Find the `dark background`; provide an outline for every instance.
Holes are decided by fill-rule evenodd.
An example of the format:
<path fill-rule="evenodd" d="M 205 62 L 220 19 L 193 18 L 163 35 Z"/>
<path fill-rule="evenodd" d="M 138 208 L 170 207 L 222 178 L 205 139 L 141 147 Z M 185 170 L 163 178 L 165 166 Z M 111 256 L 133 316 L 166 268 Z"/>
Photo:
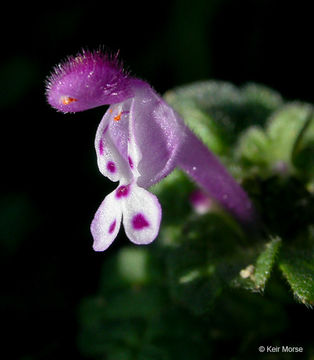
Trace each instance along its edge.
<path fill-rule="evenodd" d="M 313 31 L 312 13 L 308 7 L 311 2 L 301 1 L 291 3 L 271 0 L 242 1 L 222 0 L 195 0 L 190 2 L 177 0 L 142 4 L 134 2 L 112 4 L 88 2 L 83 6 L 75 3 L 53 3 L 22 7 L 16 3 L 2 11 L 0 75 L 1 85 L 1 183 L 0 206 L 1 326 L 4 332 L 1 338 L 0 357 L 8 359 L 38 359 L 83 358 L 78 352 L 76 343 L 77 329 L 77 306 L 82 298 L 96 292 L 101 265 L 105 259 L 126 241 L 122 234 L 106 253 L 93 253 L 89 225 L 95 211 L 107 192 L 116 186 L 99 174 L 93 144 L 96 129 L 105 109 L 100 108 L 81 113 L 64 115 L 51 109 L 45 101 L 45 79 L 55 64 L 69 55 L 77 53 L 82 47 L 92 49 L 102 45 L 114 52 L 118 51 L 126 66 L 133 74 L 146 80 L 161 94 L 171 87 L 203 79 L 221 79 L 240 84 L 252 81 L 262 83 L 279 91 L 285 98 L 314 102 L 312 65 Z M 304 312 L 298 306 L 299 316 L 307 316 Z"/>

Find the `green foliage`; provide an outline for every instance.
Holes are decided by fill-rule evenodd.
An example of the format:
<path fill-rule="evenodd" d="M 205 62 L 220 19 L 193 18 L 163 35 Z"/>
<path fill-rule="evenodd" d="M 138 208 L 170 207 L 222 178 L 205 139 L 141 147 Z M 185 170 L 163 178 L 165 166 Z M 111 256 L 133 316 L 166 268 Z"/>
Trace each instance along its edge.
<path fill-rule="evenodd" d="M 98 296 L 86 299 L 80 306 L 80 319 L 83 330 L 80 335 L 79 342 L 81 350 L 84 354 L 98 358 L 106 354 L 108 359 L 122 360 L 126 359 L 175 359 L 179 357 L 186 360 L 191 359 L 195 355 L 199 358 L 205 358 L 208 354 L 208 348 L 202 340 L 202 330 L 198 326 L 197 320 L 185 311 L 171 304 L 162 280 L 162 268 L 158 254 L 158 250 L 153 253 L 148 253 L 144 248 L 123 248 L 116 256 L 111 258 L 104 266 L 100 292 Z M 138 285 L 138 276 L 129 276 L 125 282 L 125 274 L 120 265 L 122 260 L 132 268 L 138 258 L 146 260 L 146 279 L 145 284 Z M 186 339 L 186 334 L 192 331 L 192 336 Z"/>
<path fill-rule="evenodd" d="M 239 276 L 233 279 L 232 284 L 256 291 L 264 289 L 272 269 L 280 257 L 279 267 L 290 284 L 296 298 L 310 305 L 314 294 L 313 289 L 309 284 L 313 284 L 314 280 L 311 270 L 312 258 L 306 260 L 297 250 L 301 246 L 307 246 L 301 250 L 310 255 L 313 251 L 313 241 L 304 241 L 304 229 L 309 229 L 314 223 L 313 181 L 314 127 L 313 121 L 314 117 L 312 105 L 298 102 L 285 103 L 278 93 L 259 85 L 253 83 L 238 89 L 229 83 L 209 81 L 194 84 L 169 91 L 166 95 L 166 100 L 175 107 L 178 112 L 182 114 L 189 124 L 214 152 L 223 156 L 225 162 L 232 172 L 236 166 L 236 176 L 249 193 L 256 205 L 263 225 L 263 235 L 253 237 L 251 244 L 245 248 L 252 256 L 253 262 L 248 261 Z M 201 248 L 198 254 L 194 256 L 195 267 L 190 270 L 191 283 L 204 281 L 214 287 L 215 291 L 206 291 L 213 296 L 220 291 L 221 287 L 229 283 L 233 275 L 231 270 L 227 272 L 229 277 L 213 276 L 219 272 L 216 268 L 229 263 L 225 258 L 229 251 L 236 257 L 230 260 L 232 270 L 237 266 L 236 258 L 245 259 L 243 255 L 238 255 L 234 243 L 243 244 L 234 236 L 230 236 L 226 226 L 221 229 L 211 214 L 207 220 L 194 218 L 199 232 L 194 231 L 192 240 L 190 233 L 186 228 L 191 222 L 189 213 L 182 222 L 186 226 L 181 228 L 181 232 L 176 232 L 171 228 L 172 234 L 162 233 L 168 238 L 182 237 L 181 246 L 174 250 L 179 253 L 181 262 L 187 252 L 194 253 L 204 242 L 204 237 L 213 245 L 218 237 L 225 254 L 217 254 L 211 249 L 215 261 L 204 260 L 202 254 L 206 253 L 206 248 Z M 204 302 L 203 307 L 196 303 L 195 309 L 205 308 L 212 300 L 206 300 L 206 296 L 201 296 Z M 168 184 L 163 182 L 161 194 L 168 191 Z M 292 261 L 282 254 L 295 253 Z M 206 224 L 214 228 L 211 234 L 207 234 L 208 228 Z M 172 268 L 177 268 L 177 261 L 172 259 Z M 180 277 L 173 282 L 179 287 Z M 224 241 L 227 237 L 231 237 L 229 243 Z M 263 248 L 261 238 L 266 240 Z M 187 242 L 191 250 L 185 249 Z M 208 272 L 208 266 L 212 271 Z"/>
<path fill-rule="evenodd" d="M 312 108 L 309 104 L 293 103 L 284 105 L 269 118 L 264 128 L 251 126 L 241 135 L 236 151 L 238 159 L 244 163 L 247 170 L 254 168 L 259 167 L 261 175 L 268 176 L 273 172 L 291 174 L 297 172 L 299 167 L 306 167 L 300 155 L 301 150 L 308 153 L 309 147 L 313 145 L 311 138 L 314 134 L 314 129 L 310 128 L 309 126 L 313 118 Z"/>
<path fill-rule="evenodd" d="M 228 283 L 240 270 L 243 263 L 244 248 L 241 244 L 241 234 L 238 228 L 227 222 L 220 214 L 209 214 L 201 217 L 193 217 L 187 220 L 179 233 L 173 235 L 178 238 L 174 240 L 177 245 L 168 247 L 167 256 L 167 266 L 172 296 L 178 301 L 183 303 L 193 312 L 197 314 L 201 314 L 207 311 Z M 198 231 L 201 227 L 202 231 Z"/>
<path fill-rule="evenodd" d="M 314 305 L 314 245 L 312 248 L 306 249 L 288 249 L 281 254 L 279 262 L 279 266 L 283 274 L 287 280 L 291 288 L 296 299 L 306 305 L 310 306 Z"/>
<path fill-rule="evenodd" d="M 250 84 L 241 88 L 222 82 L 208 81 L 168 91 L 165 98 L 185 119 L 189 125 L 222 160 L 246 190 L 254 203 L 260 217 L 260 228 L 245 230 L 215 203 L 206 214 L 200 215 L 195 212 L 188 198 L 197 187 L 178 169 L 152 189 L 158 196 L 163 208 L 163 219 L 160 234 L 154 245 L 145 248 L 137 247 L 121 248 L 116 255 L 106 257 L 98 295 L 85 300 L 80 307 L 81 330 L 79 343 L 83 353 L 97 359 L 144 359 L 161 360 L 223 358 L 243 359 L 255 357 L 258 346 L 262 344 L 272 344 L 277 335 L 287 327 L 289 322 L 282 304 L 291 304 L 295 299 L 308 307 L 314 305 L 314 156 L 314 135 L 313 108 L 310 104 L 285 102 L 278 93 L 259 85 Z M 221 348 L 232 339 L 237 342 L 236 350 L 221 357 Z M 310 358 L 312 349 L 308 348 L 306 353 Z M 252 356 L 244 357 L 250 350 Z"/>
<path fill-rule="evenodd" d="M 281 239 L 277 237 L 273 239 L 268 243 L 266 244 L 266 248 L 259 256 L 256 262 L 256 267 L 254 273 L 254 282 L 257 288 L 264 290 L 267 281 L 269 277 L 279 249 L 281 243 Z"/>
<path fill-rule="evenodd" d="M 281 243 L 281 239 L 277 237 L 272 239 L 264 245 L 264 250 L 260 252 L 254 264 L 250 264 L 245 268 L 241 270 L 238 277 L 234 280 L 234 285 L 243 287 L 254 292 L 257 291 L 264 291 L 266 283 L 269 278 L 279 250 Z"/>
<path fill-rule="evenodd" d="M 282 98 L 278 93 L 263 86 L 254 84 L 249 84 L 240 89 L 227 82 L 215 81 L 209 81 L 205 82 L 200 82 L 172 90 L 165 94 L 165 98 L 183 117 L 189 126 L 208 146 L 212 150 L 216 153 L 221 155 L 230 154 L 233 145 L 237 140 L 240 133 L 250 125 L 263 125 L 270 114 L 281 106 L 282 102 Z"/>

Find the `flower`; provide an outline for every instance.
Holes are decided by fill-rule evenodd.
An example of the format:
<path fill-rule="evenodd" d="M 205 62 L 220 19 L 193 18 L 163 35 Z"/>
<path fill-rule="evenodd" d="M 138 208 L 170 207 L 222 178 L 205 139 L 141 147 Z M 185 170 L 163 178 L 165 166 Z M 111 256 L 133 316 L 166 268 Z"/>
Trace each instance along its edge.
<path fill-rule="evenodd" d="M 119 181 L 117 189 L 106 196 L 95 215 L 91 225 L 91 230 L 94 240 L 93 248 L 97 251 L 102 251 L 108 248 L 117 235 L 122 221 L 128 238 L 136 244 L 147 244 L 153 241 L 158 234 L 161 218 L 161 207 L 156 196 L 145 190 L 168 175 L 175 168 L 175 161 L 184 137 L 184 124 L 181 118 L 151 88 L 148 84 L 140 80 L 131 78 L 119 67 L 116 57 L 110 57 L 99 52 L 84 52 L 74 57 L 70 57 L 68 61 L 58 66 L 48 80 L 47 89 L 47 96 L 49 104 L 63 112 L 73 112 L 85 110 L 99 105 L 112 104 L 108 109 L 101 122 L 96 133 L 95 144 L 98 165 L 100 172 L 114 182 Z"/>
<path fill-rule="evenodd" d="M 50 105 L 62 112 L 77 112 L 103 105 L 110 105 L 101 122 L 96 133 L 95 144 L 98 165 L 100 172 L 114 182 L 119 181 L 117 189 L 106 196 L 95 215 L 91 225 L 91 230 L 94 240 L 93 248 L 97 251 L 102 251 L 108 248 L 117 235 L 122 221 L 128 238 L 135 244 L 147 244 L 152 242 L 158 234 L 161 220 L 161 207 L 156 196 L 146 190 L 166 176 L 177 166 L 183 170 L 196 181 L 205 192 L 220 203 L 239 220 L 243 223 L 253 223 L 255 218 L 253 207 L 246 194 L 230 175 L 219 161 L 185 124 L 181 118 L 146 82 L 132 77 L 123 70 L 116 56 L 107 56 L 100 51 L 92 52 L 84 51 L 75 57 L 70 57 L 67 61 L 56 67 L 47 82 L 47 98 Z"/>
<path fill-rule="evenodd" d="M 94 238 L 93 248 L 97 251 L 104 251 L 112 242 L 118 233 L 122 217 L 126 234 L 131 241 L 137 244 L 147 244 L 153 241 L 158 234 L 161 218 L 161 207 L 156 196 L 145 190 L 171 172 L 175 166 L 174 161 L 180 148 L 182 140 L 182 134 L 179 130 L 183 125 L 182 120 L 174 114 L 173 110 L 159 97 L 152 90 L 146 83 L 138 82 L 137 87 L 133 89 L 135 96 L 120 103 L 109 107 L 100 124 L 96 133 L 95 144 L 98 166 L 102 174 L 113 181 L 120 181 L 117 189 L 107 196 L 97 211 L 91 226 L 91 231 Z"/>
<path fill-rule="evenodd" d="M 195 189 L 190 195 L 189 199 L 191 206 L 192 204 L 193 209 L 197 214 L 202 215 L 212 210 L 213 206 L 213 202 L 211 198 L 203 191 L 199 189 Z"/>

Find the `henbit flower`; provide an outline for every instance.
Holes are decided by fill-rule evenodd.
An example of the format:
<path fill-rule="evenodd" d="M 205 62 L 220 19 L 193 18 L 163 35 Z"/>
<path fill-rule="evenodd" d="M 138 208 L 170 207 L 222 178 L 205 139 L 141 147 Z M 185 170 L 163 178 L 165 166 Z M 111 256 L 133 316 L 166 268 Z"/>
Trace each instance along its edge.
<path fill-rule="evenodd" d="M 99 52 L 84 52 L 75 57 L 69 58 L 67 62 L 58 66 L 48 80 L 47 93 L 48 103 L 61 112 L 76 112 L 103 105 L 110 105 L 97 130 L 95 142 L 98 166 L 101 173 L 113 181 L 120 181 L 116 190 L 106 196 L 95 215 L 91 226 L 91 230 L 94 240 L 93 248 L 97 251 L 102 251 L 108 248 L 117 235 L 122 219 L 126 234 L 131 241 L 137 244 L 147 244 L 153 241 L 158 234 L 161 218 L 161 208 L 156 196 L 145 190 L 166 176 L 177 166 L 187 172 L 211 197 L 219 202 L 240 221 L 246 225 L 255 222 L 255 214 L 251 203 L 246 194 L 230 175 L 219 161 L 185 124 L 178 114 L 145 82 L 131 77 L 123 71 L 117 61 L 117 57 L 110 57 Z"/>
<path fill-rule="evenodd" d="M 102 174 L 106 176 L 113 181 L 120 181 L 118 188 L 106 197 L 97 212 L 91 226 L 91 231 L 94 238 L 94 250 L 103 252 L 112 242 L 118 233 L 122 216 L 126 234 L 131 241 L 137 244 L 147 244 L 153 241 L 158 234 L 161 218 L 161 208 L 156 196 L 145 190 L 165 176 L 174 169 L 174 160 L 180 147 L 182 135 L 179 129 L 183 124 L 179 117 L 174 116 L 173 110 L 169 107 L 144 83 L 137 83 L 138 87 L 134 91 L 135 96 L 119 104 L 110 106 L 103 118 L 96 133 L 95 144 L 98 166 Z M 169 126 L 169 137 L 161 132 L 161 128 L 165 131 Z M 166 121 L 169 116 L 170 121 Z"/>
<path fill-rule="evenodd" d="M 211 210 L 214 206 L 213 201 L 203 190 L 197 189 L 190 194 L 189 199 L 190 203 L 193 208 L 193 209 L 198 215 L 202 215 L 205 214 Z"/>

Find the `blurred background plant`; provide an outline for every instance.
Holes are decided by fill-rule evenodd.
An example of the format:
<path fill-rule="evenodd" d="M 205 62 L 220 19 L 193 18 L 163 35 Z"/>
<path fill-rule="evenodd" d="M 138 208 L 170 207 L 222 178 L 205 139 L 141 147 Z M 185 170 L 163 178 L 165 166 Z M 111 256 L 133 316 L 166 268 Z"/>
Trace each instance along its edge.
<path fill-rule="evenodd" d="M 10 359 L 56 359 L 66 357 L 78 359 L 251 359 L 256 357 L 270 359 L 314 359 L 313 335 L 306 325 L 313 324 L 314 282 L 314 204 L 313 200 L 314 180 L 313 147 L 314 137 L 311 44 L 312 39 L 311 14 L 305 1 L 292 4 L 265 0 L 232 2 L 228 0 L 198 1 L 191 2 L 178 0 L 143 8 L 140 4 L 107 4 L 101 8 L 78 5 L 51 9 L 30 6 L 4 10 L 7 20 L 1 23 L 3 52 L 0 63 L 2 127 L 2 180 L 0 204 L 1 289 L 2 357 Z M 101 108 L 78 114 L 63 116 L 50 109 L 44 98 L 44 79 L 56 62 L 84 46 L 95 48 L 100 44 L 120 53 L 133 74 L 148 80 L 183 115 L 187 123 L 222 160 L 234 176 L 249 193 L 259 212 L 263 226 L 263 236 L 258 238 L 246 232 L 209 199 L 206 213 L 199 214 L 190 201 L 196 187 L 178 170 L 153 189 L 161 200 L 164 214 L 161 234 L 153 245 L 145 247 L 130 246 L 122 232 L 111 248 L 105 253 L 93 253 L 89 224 L 101 198 L 115 186 L 98 173 L 93 145 L 95 131 L 105 109 Z M 281 345 L 304 346 L 303 354 L 258 354 L 259 345 Z"/>

